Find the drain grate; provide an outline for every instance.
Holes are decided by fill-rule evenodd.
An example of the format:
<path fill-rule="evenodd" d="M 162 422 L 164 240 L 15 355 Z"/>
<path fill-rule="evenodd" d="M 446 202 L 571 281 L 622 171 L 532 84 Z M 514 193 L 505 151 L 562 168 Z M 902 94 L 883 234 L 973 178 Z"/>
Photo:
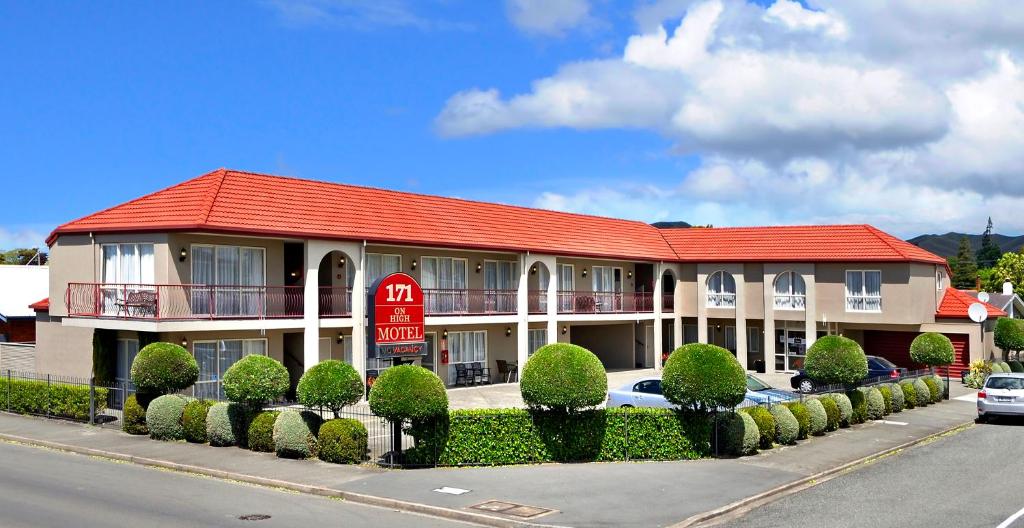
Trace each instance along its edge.
<path fill-rule="evenodd" d="M 555 511 L 556 510 L 545 508 L 525 505 L 502 501 L 493 500 L 470 506 L 468 508 L 526 519 L 532 519 Z"/>
<path fill-rule="evenodd" d="M 272 515 L 262 514 L 247 514 L 245 515 L 241 515 L 237 518 L 240 520 L 247 521 L 258 521 L 270 519 Z"/>

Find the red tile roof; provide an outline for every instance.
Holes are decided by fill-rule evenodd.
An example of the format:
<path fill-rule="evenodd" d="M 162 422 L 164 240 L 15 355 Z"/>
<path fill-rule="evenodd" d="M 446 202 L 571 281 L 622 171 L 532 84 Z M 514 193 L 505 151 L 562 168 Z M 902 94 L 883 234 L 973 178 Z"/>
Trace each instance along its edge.
<path fill-rule="evenodd" d="M 49 298 L 45 298 L 29 305 L 29 308 L 36 311 L 49 311 Z"/>
<path fill-rule="evenodd" d="M 946 265 L 945 259 L 868 225 L 821 225 L 817 226 L 777 226 L 721 228 L 673 228 L 661 230 L 664 236 L 674 249 L 680 261 L 703 262 L 821 262 L 828 261 L 861 262 L 910 261 Z"/>
<path fill-rule="evenodd" d="M 50 245 L 61 234 L 95 232 L 154 232 L 183 230 L 358 241 L 546 253 L 654 261 L 753 262 L 792 261 L 908 261 L 946 264 L 942 258 L 867 225 L 659 229 L 641 222 L 410 193 L 222 169 L 65 224 L 55 229 L 48 239 Z"/>
<path fill-rule="evenodd" d="M 969 306 L 980 301 L 966 292 L 952 287 L 948 287 L 945 292 L 940 304 L 936 312 L 936 318 L 954 318 L 967 319 Z M 1008 314 L 1000 309 L 988 303 L 982 303 L 988 311 L 989 318 L 1003 317 Z"/>

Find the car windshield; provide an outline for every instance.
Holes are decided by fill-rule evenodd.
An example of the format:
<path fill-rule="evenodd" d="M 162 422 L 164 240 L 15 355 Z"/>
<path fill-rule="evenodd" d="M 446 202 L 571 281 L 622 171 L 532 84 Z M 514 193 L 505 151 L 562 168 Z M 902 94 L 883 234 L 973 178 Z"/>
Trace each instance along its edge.
<path fill-rule="evenodd" d="M 1024 378 L 1012 377 L 990 377 L 986 384 L 986 388 L 995 389 L 1024 390 Z"/>
<path fill-rule="evenodd" d="M 771 389 L 771 386 L 762 381 L 754 376 L 748 375 L 746 383 L 747 385 L 747 390 L 754 391 L 754 392 L 766 390 Z"/>
<path fill-rule="evenodd" d="M 898 367 L 890 361 L 885 358 L 879 357 L 875 357 L 874 360 L 879 366 L 880 368 L 887 369 L 897 369 Z"/>

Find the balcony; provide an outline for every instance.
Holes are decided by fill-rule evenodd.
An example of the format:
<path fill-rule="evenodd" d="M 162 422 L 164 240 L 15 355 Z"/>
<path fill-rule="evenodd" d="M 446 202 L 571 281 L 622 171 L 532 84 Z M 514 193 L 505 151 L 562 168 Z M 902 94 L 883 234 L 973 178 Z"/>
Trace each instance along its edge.
<path fill-rule="evenodd" d="M 213 320 L 236 319 L 303 318 L 303 288 L 299 286 L 256 286 L 123 284 L 69 283 L 65 299 L 69 317 L 96 317 L 135 320 Z"/>
<path fill-rule="evenodd" d="M 423 289 L 425 315 L 504 315 L 517 313 L 517 298 L 518 292 L 514 290 L 481 290 L 459 289 Z"/>
<path fill-rule="evenodd" d="M 352 289 L 345 287 L 320 287 L 318 295 L 319 297 L 319 314 L 321 318 L 351 317 L 352 311 Z"/>
<path fill-rule="evenodd" d="M 668 313 L 672 313 L 674 310 L 674 299 L 675 295 L 671 293 L 663 294 L 663 301 L 662 312 L 667 314 Z"/>
<path fill-rule="evenodd" d="M 646 313 L 653 312 L 653 294 L 648 292 L 603 292 L 581 291 L 558 291 L 558 313 Z"/>

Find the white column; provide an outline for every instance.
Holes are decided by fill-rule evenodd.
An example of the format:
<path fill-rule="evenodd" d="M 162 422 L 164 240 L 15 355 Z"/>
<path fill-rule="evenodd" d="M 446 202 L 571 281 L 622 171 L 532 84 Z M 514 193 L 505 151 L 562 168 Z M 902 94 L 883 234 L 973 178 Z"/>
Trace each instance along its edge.
<path fill-rule="evenodd" d="M 529 343 L 528 342 L 528 331 L 529 325 L 528 321 L 529 309 L 529 270 L 530 264 L 526 254 L 520 255 L 520 274 L 517 293 L 517 364 L 518 368 L 517 379 L 521 379 L 520 376 L 528 358 Z"/>
<path fill-rule="evenodd" d="M 677 265 L 675 269 L 675 282 L 673 286 L 674 295 L 673 306 L 673 318 L 674 330 L 673 339 L 674 337 L 673 350 L 683 346 L 684 333 L 682 321 L 682 317 L 685 300 L 683 294 L 682 269 Z"/>
<path fill-rule="evenodd" d="M 708 329 L 707 302 L 707 282 L 708 274 L 706 270 L 702 269 L 702 266 L 698 265 L 697 280 L 697 297 L 696 301 L 697 313 L 698 343 L 709 343 Z"/>
<path fill-rule="evenodd" d="M 653 336 L 654 340 L 653 355 L 654 355 L 653 362 L 654 369 L 659 373 L 662 369 L 662 349 L 664 345 L 663 340 L 663 322 L 662 318 L 663 306 L 663 278 L 664 270 L 663 263 L 655 263 L 654 268 L 655 275 L 654 290 L 652 293 L 654 318 Z"/>
<path fill-rule="evenodd" d="M 806 289 L 805 310 L 805 341 L 808 348 L 816 341 L 817 327 L 816 293 L 815 264 L 810 264 L 810 272 L 803 274 Z"/>
<path fill-rule="evenodd" d="M 308 370 L 319 362 L 319 301 L 318 270 L 321 259 L 329 250 L 324 247 L 322 242 L 307 240 L 305 246 L 303 283 L 304 299 L 303 326 L 304 330 L 303 349 L 303 370 Z"/>
<path fill-rule="evenodd" d="M 773 271 L 769 271 L 767 265 L 763 277 L 764 305 L 764 309 L 762 349 L 764 354 L 765 368 L 766 373 L 777 373 L 775 365 L 775 348 L 777 345 L 775 335 L 774 294 L 774 281 L 777 274 Z"/>
<path fill-rule="evenodd" d="M 748 369 L 748 358 L 746 322 L 746 298 L 744 264 L 739 264 L 734 274 L 736 286 L 736 299 L 735 316 L 737 359 L 744 369 Z"/>
<path fill-rule="evenodd" d="M 557 259 L 551 255 L 538 260 L 549 269 L 549 282 L 546 286 L 547 290 L 547 343 L 557 343 L 559 334 L 558 323 L 558 278 Z"/>
<path fill-rule="evenodd" d="M 352 331 L 353 349 L 353 366 L 364 381 L 366 378 L 366 367 L 367 347 L 365 321 L 366 317 L 366 288 L 365 271 L 366 267 L 365 246 L 358 244 L 352 244 L 350 255 L 355 268 L 353 280 L 352 309 L 353 327 Z"/>

